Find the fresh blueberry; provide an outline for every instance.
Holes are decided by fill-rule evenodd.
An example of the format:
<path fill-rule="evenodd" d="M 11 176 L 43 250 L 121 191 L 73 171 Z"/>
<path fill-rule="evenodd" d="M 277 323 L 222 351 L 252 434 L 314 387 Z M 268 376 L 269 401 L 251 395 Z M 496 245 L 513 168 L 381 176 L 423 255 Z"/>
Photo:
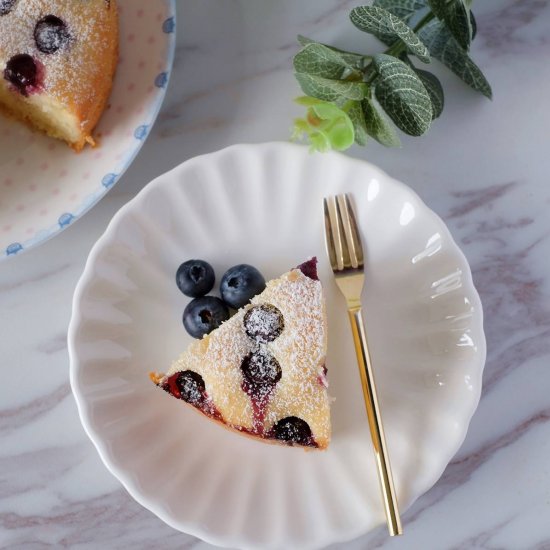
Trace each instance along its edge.
<path fill-rule="evenodd" d="M 176 282 L 178 287 L 182 293 L 190 297 L 197 297 L 206 295 L 213 288 L 215 280 L 215 274 L 211 265 L 202 260 L 188 260 L 180 265 L 176 274 Z"/>
<path fill-rule="evenodd" d="M 68 44 L 71 38 L 69 31 L 64 21 L 53 15 L 47 15 L 38 21 L 35 27 L 34 34 L 35 43 L 39 51 L 46 54 L 52 54 Z"/>
<path fill-rule="evenodd" d="M 193 299 L 186 307 L 183 314 L 183 323 L 186 330 L 192 337 L 200 339 L 205 335 L 217 328 L 225 321 L 229 318 L 229 310 L 223 301 L 216 297 L 210 296 L 201 297 Z"/>
<path fill-rule="evenodd" d="M 278 421 L 273 428 L 273 438 L 284 441 L 290 444 L 313 445 L 312 431 L 306 421 L 294 416 L 289 416 Z"/>
<path fill-rule="evenodd" d="M 233 267 L 226 271 L 222 278 L 220 286 L 220 290 L 223 300 L 231 307 L 235 309 L 239 309 L 264 290 L 266 286 L 265 280 L 261 273 L 251 265 L 245 264 L 241 264 Z"/>

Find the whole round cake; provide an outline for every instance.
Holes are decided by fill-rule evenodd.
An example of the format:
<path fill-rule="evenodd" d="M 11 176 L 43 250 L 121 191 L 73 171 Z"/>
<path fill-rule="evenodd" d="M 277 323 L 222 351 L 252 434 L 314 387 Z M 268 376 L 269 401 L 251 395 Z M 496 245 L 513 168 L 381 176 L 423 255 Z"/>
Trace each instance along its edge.
<path fill-rule="evenodd" d="M 87 143 L 95 145 L 92 133 L 108 101 L 118 57 L 118 22 L 116 0 L 0 0 L 0 108 L 8 113 L 53 137 L 66 141 L 73 149 L 80 151 Z"/>

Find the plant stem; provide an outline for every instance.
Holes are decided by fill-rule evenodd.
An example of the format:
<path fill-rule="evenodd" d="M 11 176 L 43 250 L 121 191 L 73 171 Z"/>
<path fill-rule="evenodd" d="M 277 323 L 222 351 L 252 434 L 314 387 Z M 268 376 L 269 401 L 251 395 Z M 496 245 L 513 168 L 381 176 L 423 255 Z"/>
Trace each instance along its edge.
<path fill-rule="evenodd" d="M 433 13 L 434 12 L 428 11 L 424 16 L 416 25 L 412 30 L 416 33 L 428 23 L 432 21 L 435 17 Z"/>

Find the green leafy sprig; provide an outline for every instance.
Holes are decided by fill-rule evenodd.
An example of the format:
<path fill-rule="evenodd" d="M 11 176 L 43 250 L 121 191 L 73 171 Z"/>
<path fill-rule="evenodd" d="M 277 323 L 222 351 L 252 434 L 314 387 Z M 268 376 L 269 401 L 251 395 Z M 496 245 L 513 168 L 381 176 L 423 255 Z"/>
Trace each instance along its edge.
<path fill-rule="evenodd" d="M 476 21 L 471 9 L 472 0 L 374 0 L 373 5 L 354 8 L 350 14 L 351 21 L 359 30 L 374 35 L 388 47 L 384 53 L 369 55 L 345 51 L 298 36 L 302 49 L 294 57 L 295 76 L 306 96 L 297 98 L 297 102 L 307 108 L 306 116 L 295 120 L 293 140 L 308 139 L 313 150 L 345 150 L 355 143 L 365 146 L 369 136 L 387 147 L 399 146 L 400 142 L 395 126 L 408 135 L 419 136 L 427 132 L 433 120 L 440 116 L 444 107 L 444 92 L 439 79 L 432 73 L 415 65 L 411 58 L 428 65 L 432 58 L 439 60 L 467 84 L 490 99 L 492 95 L 491 87 L 481 70 L 469 56 L 470 45 L 476 34 Z"/>

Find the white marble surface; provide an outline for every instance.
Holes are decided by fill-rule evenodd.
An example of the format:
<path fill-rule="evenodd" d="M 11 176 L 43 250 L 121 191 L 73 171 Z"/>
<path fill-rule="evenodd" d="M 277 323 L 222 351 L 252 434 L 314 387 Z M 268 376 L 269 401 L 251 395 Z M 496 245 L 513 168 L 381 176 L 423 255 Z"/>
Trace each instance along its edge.
<path fill-rule="evenodd" d="M 549 0 L 477 0 L 479 35 L 472 52 L 494 87 L 493 103 L 470 91 L 444 69 L 437 68 L 447 93 L 445 113 L 424 138 L 404 138 L 402 150 L 387 150 L 375 144 L 349 153 L 375 162 L 393 176 L 408 183 L 445 220 L 470 261 L 485 310 L 488 353 L 483 395 L 465 442 L 437 484 L 404 515 L 406 537 L 389 540 L 383 527 L 340 548 L 463 549 L 550 549 L 550 317 L 550 158 L 548 148 L 550 69 Z M 0 547 L 32 549 L 49 546 L 79 548 L 209 548 L 203 543 L 171 529 L 132 500 L 105 468 L 82 430 L 69 388 L 66 337 L 73 290 L 90 248 L 116 210 L 155 176 L 190 157 L 234 143 L 287 139 L 291 118 L 300 111 L 290 101 L 298 92 L 290 65 L 297 32 L 343 46 L 379 48 L 350 27 L 346 14 L 357 1 L 179 0 L 177 58 L 166 102 L 153 132 L 131 169 L 105 199 L 81 220 L 52 241 L 0 265 L 0 345 L 3 375 L 0 387 Z"/>

